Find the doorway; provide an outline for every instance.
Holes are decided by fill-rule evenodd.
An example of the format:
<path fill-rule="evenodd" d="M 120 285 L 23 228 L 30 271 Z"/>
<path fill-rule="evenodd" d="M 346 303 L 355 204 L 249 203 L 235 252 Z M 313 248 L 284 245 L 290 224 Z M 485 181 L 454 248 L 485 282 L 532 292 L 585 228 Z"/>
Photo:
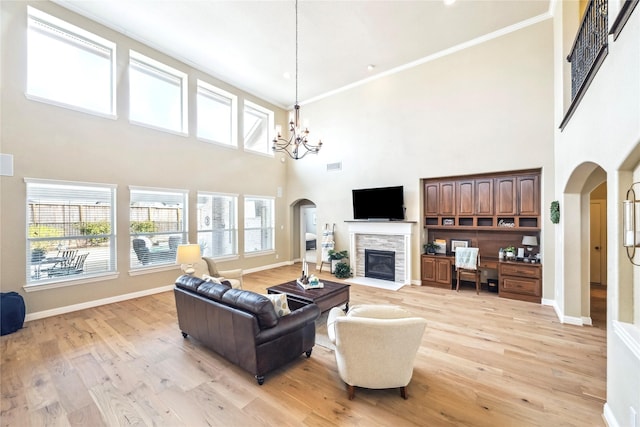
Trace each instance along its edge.
<path fill-rule="evenodd" d="M 319 244 L 317 233 L 317 226 L 316 205 L 304 205 L 300 207 L 300 234 L 301 238 L 300 247 L 301 258 L 305 260 L 309 263 L 315 264 L 317 261 L 317 252 Z"/>
<path fill-rule="evenodd" d="M 607 197 L 606 180 L 590 192 L 590 208 L 589 223 L 590 235 L 589 239 L 590 265 L 590 316 L 593 327 L 606 328 L 607 265 Z"/>

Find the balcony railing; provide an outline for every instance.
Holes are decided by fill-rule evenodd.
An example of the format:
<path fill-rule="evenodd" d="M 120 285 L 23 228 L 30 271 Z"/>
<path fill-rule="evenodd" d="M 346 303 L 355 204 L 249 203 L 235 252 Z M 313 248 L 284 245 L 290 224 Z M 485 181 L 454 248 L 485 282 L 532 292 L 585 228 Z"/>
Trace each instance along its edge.
<path fill-rule="evenodd" d="M 573 46 L 567 59 L 571 64 L 571 95 L 572 101 L 570 107 L 561 124 L 561 130 L 565 126 L 590 84 L 608 52 L 608 0 L 590 0 L 587 7 Z"/>

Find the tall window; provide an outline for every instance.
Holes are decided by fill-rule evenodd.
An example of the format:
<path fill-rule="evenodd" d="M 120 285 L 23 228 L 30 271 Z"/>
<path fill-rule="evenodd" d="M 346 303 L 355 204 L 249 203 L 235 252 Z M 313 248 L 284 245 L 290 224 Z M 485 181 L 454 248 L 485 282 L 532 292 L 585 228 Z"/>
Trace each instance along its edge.
<path fill-rule="evenodd" d="M 28 284 L 42 284 L 60 281 L 66 281 L 116 271 L 115 252 L 116 243 L 115 224 L 115 187 L 103 184 L 80 183 L 31 179 L 25 179 L 27 191 L 27 233 L 26 275 Z"/>
<path fill-rule="evenodd" d="M 28 6 L 27 97 L 87 112 L 115 117 L 116 94 L 115 89 L 115 43 L 109 41 L 40 11 Z"/>
<path fill-rule="evenodd" d="M 274 200 L 273 198 L 246 196 L 244 204 L 244 247 L 245 253 L 251 253 L 274 250 L 275 245 L 275 223 Z"/>
<path fill-rule="evenodd" d="M 201 247 L 201 252 L 203 256 L 212 257 L 220 257 L 238 255 L 237 238 L 238 234 L 237 223 L 237 203 L 238 197 L 233 195 L 198 193 L 197 201 L 198 241 Z"/>
<path fill-rule="evenodd" d="M 237 96 L 199 80 L 197 82 L 197 136 L 201 139 L 222 144 L 237 147 Z"/>
<path fill-rule="evenodd" d="M 129 80 L 130 106 L 130 118 L 131 122 L 168 130 L 184 134 L 188 134 L 187 107 L 187 75 L 180 71 L 145 56 L 134 51 L 130 51 Z"/>
<path fill-rule="evenodd" d="M 152 266 L 174 264 L 178 245 L 187 242 L 187 200 L 188 192 L 181 190 L 168 190 L 131 187 L 130 192 L 130 267 L 134 269 Z"/>
<path fill-rule="evenodd" d="M 269 130 L 274 128 L 274 112 L 251 102 L 244 100 L 244 130 L 243 134 L 244 138 L 244 148 L 247 150 L 272 155 L 272 142 L 270 138 Z"/>

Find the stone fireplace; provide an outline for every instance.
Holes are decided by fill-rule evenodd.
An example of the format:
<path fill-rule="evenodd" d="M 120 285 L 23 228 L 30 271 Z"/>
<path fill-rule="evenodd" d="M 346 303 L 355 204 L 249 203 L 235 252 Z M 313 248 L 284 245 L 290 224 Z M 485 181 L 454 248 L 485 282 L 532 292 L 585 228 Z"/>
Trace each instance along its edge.
<path fill-rule="evenodd" d="M 416 222 L 404 221 L 347 221 L 349 230 L 350 246 L 349 244 L 350 261 L 354 278 L 374 278 L 365 274 L 366 268 L 366 251 L 393 252 L 393 278 L 384 280 L 390 280 L 396 283 L 411 284 L 411 234 L 412 226 Z"/>

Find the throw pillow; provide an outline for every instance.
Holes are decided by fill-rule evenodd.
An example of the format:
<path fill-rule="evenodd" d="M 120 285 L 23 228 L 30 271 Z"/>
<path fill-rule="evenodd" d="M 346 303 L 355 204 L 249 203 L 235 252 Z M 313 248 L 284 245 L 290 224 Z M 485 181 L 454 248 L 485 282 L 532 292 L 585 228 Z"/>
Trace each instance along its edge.
<path fill-rule="evenodd" d="M 276 314 L 280 317 L 284 316 L 291 313 L 291 311 L 288 305 L 286 294 L 266 294 L 265 296 L 270 300 L 274 307 Z"/>
<path fill-rule="evenodd" d="M 203 274 L 202 277 L 203 280 L 213 283 L 221 284 L 222 283 L 220 279 L 219 281 L 219 278 L 213 277 L 209 275 L 205 274 Z"/>

